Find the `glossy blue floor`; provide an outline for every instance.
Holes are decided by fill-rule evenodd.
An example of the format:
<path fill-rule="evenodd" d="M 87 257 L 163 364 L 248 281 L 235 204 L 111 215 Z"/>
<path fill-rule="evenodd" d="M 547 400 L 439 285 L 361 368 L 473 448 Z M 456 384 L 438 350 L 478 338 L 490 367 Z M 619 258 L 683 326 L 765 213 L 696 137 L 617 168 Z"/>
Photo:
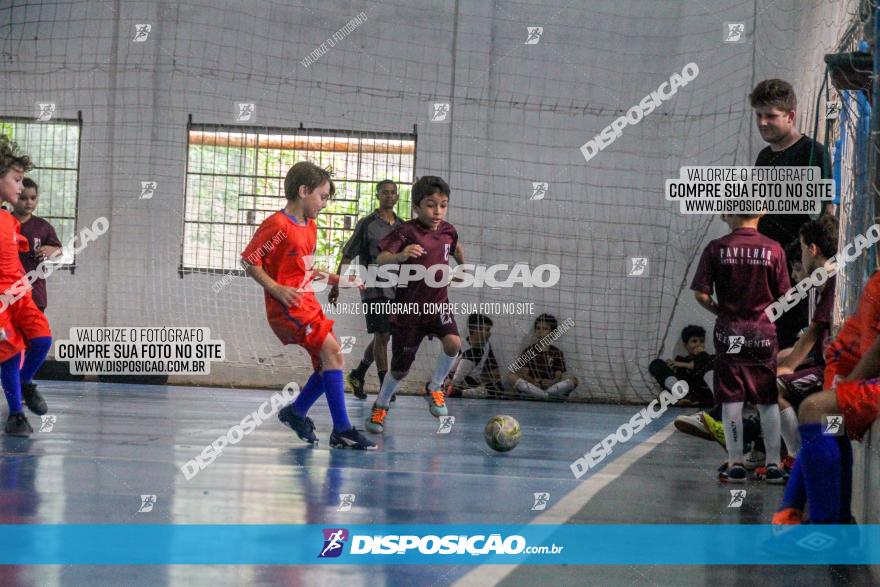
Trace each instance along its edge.
<path fill-rule="evenodd" d="M 55 417 L 30 439 L 2 437 L 0 514 L 4 524 L 405 524 L 527 523 L 539 516 L 547 523 L 766 523 L 779 500 L 782 488 L 753 485 L 742 508 L 728 508 L 729 490 L 715 482 L 715 469 L 725 456 L 717 445 L 672 432 L 670 423 L 682 410 L 670 410 L 628 443 L 617 447 L 596 470 L 575 481 L 568 465 L 633 415 L 635 407 L 454 399 L 448 404 L 455 421 L 450 434 L 437 434 L 438 421 L 430 416 L 422 398 L 402 397 L 393 405 L 378 453 L 328 450 L 329 416 L 322 399 L 312 410 L 321 442 L 317 448 L 307 447 L 273 417 L 225 451 L 209 466 L 188 481 L 178 468 L 266 400 L 272 391 L 55 382 L 40 382 Z M 398 585 L 731 585 L 759 580 L 791 584 L 870 584 L 865 568 L 797 567 L 508 567 L 204 566 L 54 566 L 0 567 L 1 585 Z M 523 428 L 523 442 L 509 454 L 492 453 L 481 437 L 487 419 L 499 412 L 517 417 Z M 350 417 L 360 428 L 371 404 L 347 397 Z M 536 492 L 550 493 L 546 511 L 533 511 Z M 353 494 L 350 511 L 340 511 L 340 494 Z M 31 416 L 35 429 L 42 427 L 39 417 Z"/>

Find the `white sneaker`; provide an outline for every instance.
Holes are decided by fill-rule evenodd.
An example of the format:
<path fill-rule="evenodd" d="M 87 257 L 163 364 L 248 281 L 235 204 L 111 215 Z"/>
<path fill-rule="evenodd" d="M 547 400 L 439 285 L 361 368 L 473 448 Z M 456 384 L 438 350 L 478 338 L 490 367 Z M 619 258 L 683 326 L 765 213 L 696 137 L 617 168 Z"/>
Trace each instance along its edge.
<path fill-rule="evenodd" d="M 715 440 L 706 427 L 699 413 L 688 415 L 682 415 L 677 417 L 674 421 L 675 428 L 681 432 L 708 440 Z"/>

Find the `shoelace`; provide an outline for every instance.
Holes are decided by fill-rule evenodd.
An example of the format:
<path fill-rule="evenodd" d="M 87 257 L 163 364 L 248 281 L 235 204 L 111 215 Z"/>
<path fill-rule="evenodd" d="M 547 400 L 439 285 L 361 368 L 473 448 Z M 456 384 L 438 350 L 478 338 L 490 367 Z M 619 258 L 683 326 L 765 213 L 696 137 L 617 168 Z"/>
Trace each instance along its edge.
<path fill-rule="evenodd" d="M 429 392 L 432 398 L 435 405 L 440 406 L 445 406 L 445 396 L 443 392 L 438 390 L 439 391 L 435 391 Z"/>
<path fill-rule="evenodd" d="M 379 408 L 373 408 L 372 410 L 371 421 L 374 423 L 381 424 L 383 423 L 388 411 L 387 409 Z"/>

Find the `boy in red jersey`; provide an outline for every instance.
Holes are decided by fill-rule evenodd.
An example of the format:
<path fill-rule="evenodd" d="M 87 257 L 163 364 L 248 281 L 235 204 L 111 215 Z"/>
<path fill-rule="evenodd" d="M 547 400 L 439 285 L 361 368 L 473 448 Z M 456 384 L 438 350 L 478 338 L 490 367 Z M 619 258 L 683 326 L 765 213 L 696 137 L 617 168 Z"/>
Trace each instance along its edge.
<path fill-rule="evenodd" d="M 298 344 L 310 354 L 314 372 L 294 402 L 279 411 L 279 419 L 307 443 L 316 444 L 315 426 L 306 413 L 322 394 L 326 395 L 333 422 L 330 444 L 332 448 L 374 450 L 376 445 L 360 433 L 349 421 L 345 404 L 341 349 L 332 331 L 333 321 L 326 318 L 311 286 L 312 278 L 327 279 L 332 286 L 340 283 L 340 276 L 314 270 L 313 263 L 317 239 L 317 226 L 314 220 L 336 190 L 328 172 L 309 162 L 298 162 L 288 171 L 284 183 L 285 195 L 288 201 L 286 207 L 265 219 L 242 254 L 246 272 L 264 288 L 267 317 L 271 328 L 283 344 Z M 350 281 L 344 285 L 356 285 Z"/>
<path fill-rule="evenodd" d="M 376 264 L 400 263 L 400 273 L 407 276 L 411 273 L 409 265 L 421 265 L 426 277 L 397 286 L 395 301 L 402 306 L 416 307 L 417 312 L 392 315 L 392 351 L 391 372 L 386 376 L 366 424 L 367 431 L 382 434 L 390 402 L 400 383 L 408 373 L 424 336 L 440 338 L 443 346 L 432 377 L 425 387 L 425 395 L 431 414 L 438 418 L 447 415 L 444 393 L 441 388 L 459 352 L 461 345 L 454 317 L 448 310 L 438 313 L 421 311 L 427 307 L 437 308 L 448 302 L 447 284 L 431 286 L 427 281 L 429 275 L 436 285 L 441 265 L 447 265 L 451 253 L 460 265 L 464 262 L 463 253 L 455 227 L 444 220 L 449 205 L 450 187 L 441 177 L 424 176 L 414 184 L 411 193 L 413 209 L 418 218 L 399 224 L 378 246 L 381 251 Z"/>
<path fill-rule="evenodd" d="M 717 353 L 714 366 L 714 392 L 717 402 L 722 404 L 722 414 L 728 461 L 721 475 L 722 480 L 731 483 L 744 483 L 747 477 L 743 457 L 743 405 L 747 398 L 757 406 L 766 449 L 766 482 L 773 484 L 784 484 L 784 474 L 780 467 L 780 416 L 777 401 L 776 376 L 778 346 L 775 326 L 766 315 L 765 309 L 788 290 L 790 286 L 784 251 L 780 245 L 757 231 L 760 215 L 721 215 L 731 230 L 730 234 L 710 242 L 703 253 L 691 286 L 698 303 L 717 316 L 714 332 L 715 346 Z M 718 302 L 712 299 L 713 290 Z"/>
<path fill-rule="evenodd" d="M 33 384 L 23 388 L 21 381 L 30 382 L 45 359 L 51 346 L 51 331 L 44 315 L 35 305 L 30 292 L 30 286 L 19 258 L 19 252 L 29 250 L 27 239 L 20 234 L 20 223 L 8 212 L 0 211 L 0 295 L 12 291 L 27 291 L 25 295 L 0 311 L 0 375 L 10 412 L 4 429 L 7 434 L 18 436 L 29 436 L 33 430 L 23 412 L 21 402 L 23 395 L 28 409 L 40 415 L 45 414 L 49 409 Z M 30 158 L 17 153 L 17 146 L 4 136 L 0 136 L 0 200 L 14 206 L 23 190 L 23 176 L 32 166 Z M 26 340 L 28 349 L 22 365 L 20 355 Z"/>

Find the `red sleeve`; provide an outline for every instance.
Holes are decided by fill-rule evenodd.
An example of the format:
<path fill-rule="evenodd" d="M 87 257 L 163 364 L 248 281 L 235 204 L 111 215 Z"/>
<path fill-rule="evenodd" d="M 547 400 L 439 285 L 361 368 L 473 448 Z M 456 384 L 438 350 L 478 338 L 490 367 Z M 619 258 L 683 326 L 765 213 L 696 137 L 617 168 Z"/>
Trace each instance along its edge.
<path fill-rule="evenodd" d="M 713 245 L 711 242 L 704 250 L 695 273 L 695 275 L 690 288 L 694 291 L 705 293 L 711 295 L 713 291 L 714 275 L 712 263 L 712 251 Z"/>
<path fill-rule="evenodd" d="M 390 232 L 378 245 L 379 250 L 383 252 L 399 253 L 406 245 L 407 239 L 403 231 L 405 225 L 401 224 Z"/>
<path fill-rule="evenodd" d="M 277 217 L 273 215 L 264 220 L 255 233 L 245 250 L 241 253 L 241 257 L 251 265 L 262 266 L 265 257 L 272 253 L 274 249 L 272 246 L 273 237 L 277 241 L 277 235 L 282 229 L 281 223 L 278 222 Z"/>

